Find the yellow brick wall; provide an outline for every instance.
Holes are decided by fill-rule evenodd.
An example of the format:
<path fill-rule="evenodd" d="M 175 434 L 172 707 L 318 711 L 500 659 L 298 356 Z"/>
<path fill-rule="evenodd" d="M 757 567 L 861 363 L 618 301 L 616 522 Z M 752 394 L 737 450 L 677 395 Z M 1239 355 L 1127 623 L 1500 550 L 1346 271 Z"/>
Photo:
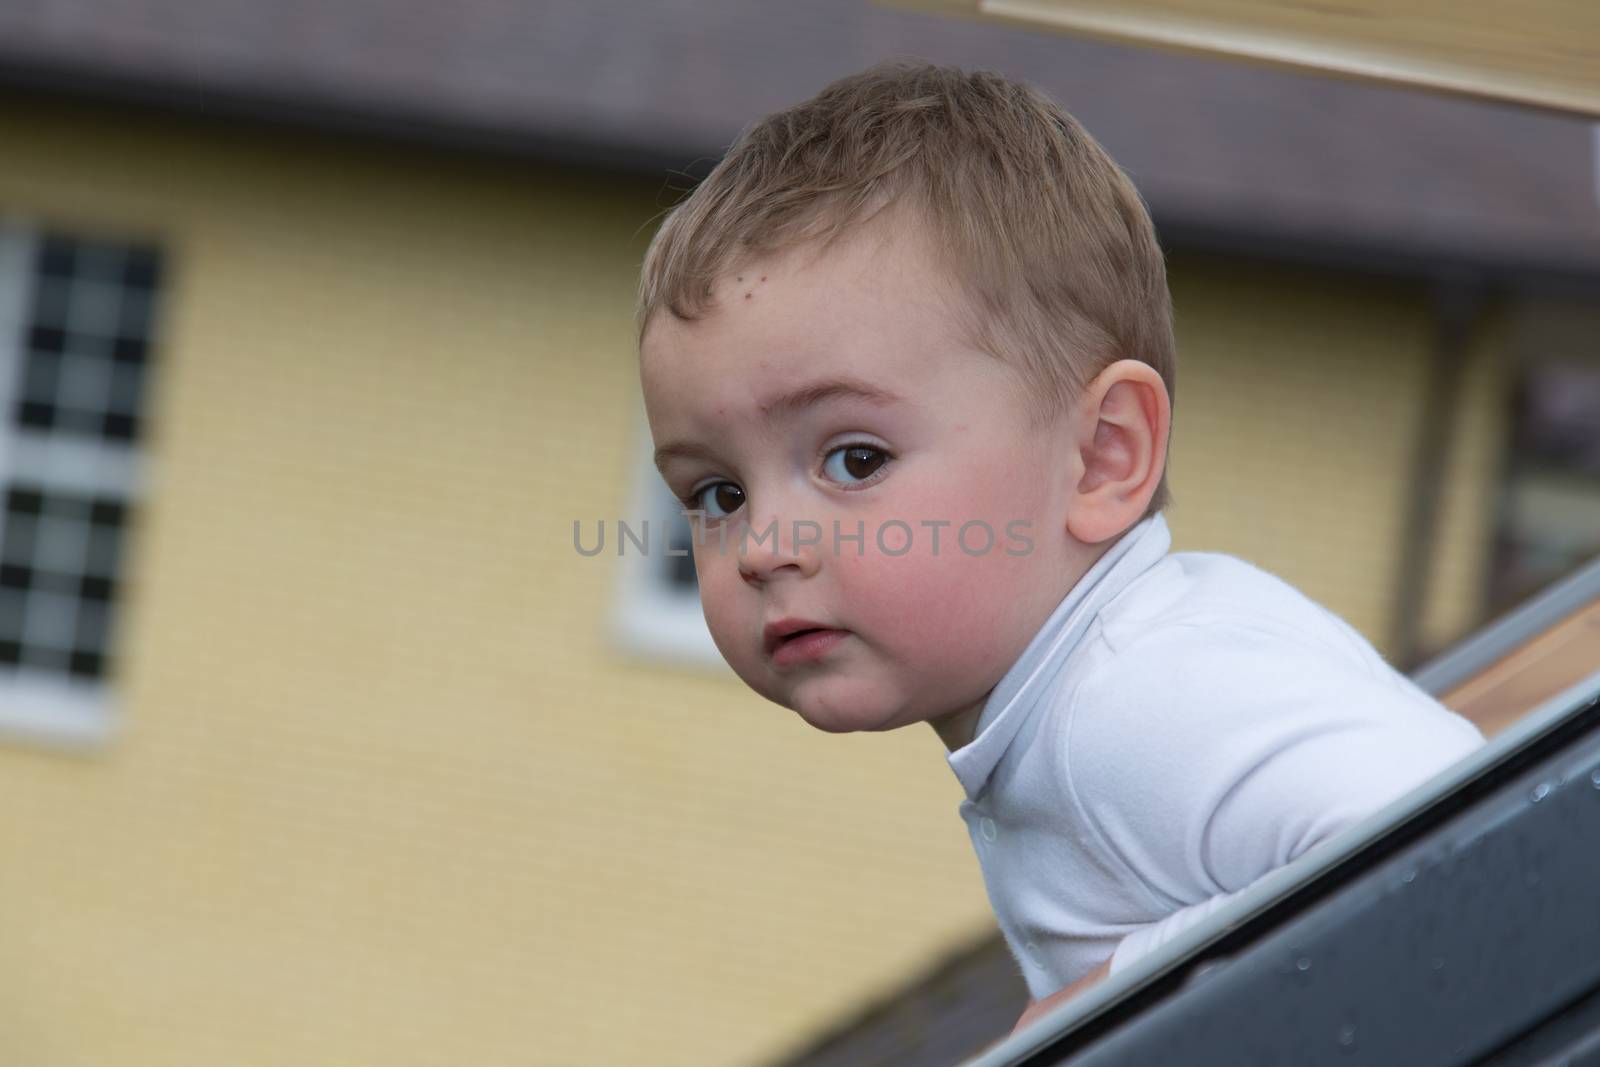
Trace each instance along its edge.
<path fill-rule="evenodd" d="M 1383 649 L 1391 635 L 1404 526 L 1410 517 L 1412 478 L 1435 330 L 1424 289 L 1408 283 L 1356 279 L 1327 272 L 1181 256 L 1172 259 L 1171 274 L 1180 351 L 1172 461 L 1174 504 L 1168 512 L 1176 548 L 1232 552 L 1290 581 L 1346 618 Z M 1448 465 L 1435 475 L 1443 480 L 1438 531 L 1423 622 L 1424 644 L 1436 650 L 1480 621 L 1500 459 L 1505 444 L 1504 347 L 1497 317 L 1489 316 L 1470 347 Z"/>
<path fill-rule="evenodd" d="M 71 757 L 0 744 L 0 1061 L 27 1065 L 755 1063 L 795 1045 L 987 924 L 982 887 L 955 809 L 960 795 L 931 731 L 843 738 L 813 733 L 721 672 L 661 666 L 620 656 L 609 629 L 615 559 L 576 557 L 570 520 L 624 513 L 638 427 L 630 309 L 648 221 L 667 201 L 659 185 L 0 98 L 0 209 L 74 229 L 156 238 L 172 267 L 155 396 L 152 492 L 139 517 L 122 620 L 122 734 L 96 755 Z M 1406 295 L 1371 287 L 1300 282 L 1198 261 L 1176 266 L 1185 357 L 1175 471 L 1180 542 L 1247 551 L 1374 631 L 1384 623 L 1406 423 L 1415 407 L 1423 323 Z"/>

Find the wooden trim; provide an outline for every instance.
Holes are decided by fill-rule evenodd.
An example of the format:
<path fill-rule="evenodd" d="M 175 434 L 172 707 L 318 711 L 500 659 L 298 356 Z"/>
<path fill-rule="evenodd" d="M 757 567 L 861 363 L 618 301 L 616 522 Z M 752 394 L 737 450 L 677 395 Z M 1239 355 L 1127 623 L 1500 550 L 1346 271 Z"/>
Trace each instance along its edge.
<path fill-rule="evenodd" d="M 1600 599 L 1581 608 L 1441 696 L 1440 701 L 1475 722 L 1488 736 L 1497 733 L 1532 709 L 1600 669 Z"/>
<path fill-rule="evenodd" d="M 1452 5 L 1448 14 L 1413 0 L 1342 0 L 1338 5 L 1284 0 L 907 0 L 895 4 L 945 15 L 984 17 L 1108 40 L 1247 59 L 1270 64 L 1600 116 L 1600 5 L 1568 0 L 1521 0 L 1520 4 Z"/>

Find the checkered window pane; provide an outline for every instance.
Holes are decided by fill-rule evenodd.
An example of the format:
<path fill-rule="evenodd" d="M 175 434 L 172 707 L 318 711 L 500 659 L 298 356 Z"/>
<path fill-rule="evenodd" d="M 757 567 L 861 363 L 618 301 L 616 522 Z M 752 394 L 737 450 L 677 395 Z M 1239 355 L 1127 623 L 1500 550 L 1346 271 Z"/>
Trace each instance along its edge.
<path fill-rule="evenodd" d="M 33 431 L 128 444 L 137 437 L 146 370 L 151 312 L 158 276 L 157 255 L 150 249 L 73 239 L 59 235 L 42 238 L 37 249 L 34 296 L 24 343 L 22 377 L 15 407 L 16 425 Z"/>
<path fill-rule="evenodd" d="M 110 618 L 115 597 L 117 565 L 127 509 L 122 501 L 49 491 L 39 485 L 14 485 L 6 495 L 4 524 L 0 531 L 0 666 L 33 668 L 96 680 L 104 675 L 108 658 Z"/>
<path fill-rule="evenodd" d="M 0 676 L 50 677 L 93 686 L 106 681 L 112 661 L 121 550 L 132 500 L 137 496 L 138 445 L 144 408 L 152 322 L 160 275 L 158 254 L 151 248 L 50 233 L 19 234 L 0 232 L 18 250 L 7 283 L 16 285 L 9 336 L 0 337 L 0 396 L 9 396 L 9 417 L 0 427 L 0 455 L 5 476 L 0 496 Z"/>

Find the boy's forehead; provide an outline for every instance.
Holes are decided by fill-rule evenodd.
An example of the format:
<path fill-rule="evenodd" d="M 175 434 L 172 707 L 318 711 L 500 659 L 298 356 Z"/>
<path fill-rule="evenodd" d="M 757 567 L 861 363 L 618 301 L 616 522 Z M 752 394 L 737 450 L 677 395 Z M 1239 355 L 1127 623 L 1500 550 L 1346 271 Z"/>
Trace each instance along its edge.
<path fill-rule="evenodd" d="M 790 355 L 814 359 L 833 351 L 856 358 L 913 334 L 923 341 L 951 324 L 944 322 L 950 302 L 942 271 L 936 271 L 923 241 L 876 227 L 825 246 L 805 245 L 743 261 L 719 273 L 712 284 L 709 303 L 692 318 L 684 320 L 668 309 L 658 309 L 647 324 L 640 349 L 644 364 L 682 361 L 686 355 L 724 357 L 717 369 L 728 375 L 753 376 L 800 373 Z"/>
<path fill-rule="evenodd" d="M 705 409 L 721 416 L 746 411 L 768 419 L 784 413 L 785 402 L 807 386 L 850 379 L 861 394 L 889 393 L 887 364 L 857 359 L 848 347 L 816 336 L 796 337 L 789 329 L 769 322 L 771 317 L 748 316 L 748 322 L 721 324 L 714 319 L 723 312 L 714 311 L 704 318 L 687 322 L 667 315 L 647 333 L 641 352 L 641 372 L 646 404 L 652 414 L 671 415 Z"/>
<path fill-rule="evenodd" d="M 809 246 L 746 261 L 717 276 L 711 303 L 694 319 L 681 319 L 669 310 L 658 310 L 647 324 L 641 344 L 640 369 L 648 418 L 657 433 L 687 419 L 697 423 L 744 414 L 762 417 L 796 391 L 842 381 L 890 396 L 913 392 L 934 369 L 936 352 L 954 353 L 985 363 L 992 358 L 974 349 L 957 323 L 948 276 L 935 267 L 927 242 L 913 233 L 877 229 L 868 234 L 846 238 L 824 248 Z"/>

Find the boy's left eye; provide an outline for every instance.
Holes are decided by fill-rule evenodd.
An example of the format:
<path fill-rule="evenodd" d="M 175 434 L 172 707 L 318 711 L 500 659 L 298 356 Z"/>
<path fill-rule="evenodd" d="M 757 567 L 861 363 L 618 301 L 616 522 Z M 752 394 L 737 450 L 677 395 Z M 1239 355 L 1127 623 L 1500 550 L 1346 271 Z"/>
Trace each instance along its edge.
<path fill-rule="evenodd" d="M 864 481 L 880 469 L 889 459 L 887 453 L 877 448 L 864 445 L 850 445 L 837 448 L 828 453 L 824 461 L 824 473 L 833 481 L 847 484 L 853 482 Z"/>

